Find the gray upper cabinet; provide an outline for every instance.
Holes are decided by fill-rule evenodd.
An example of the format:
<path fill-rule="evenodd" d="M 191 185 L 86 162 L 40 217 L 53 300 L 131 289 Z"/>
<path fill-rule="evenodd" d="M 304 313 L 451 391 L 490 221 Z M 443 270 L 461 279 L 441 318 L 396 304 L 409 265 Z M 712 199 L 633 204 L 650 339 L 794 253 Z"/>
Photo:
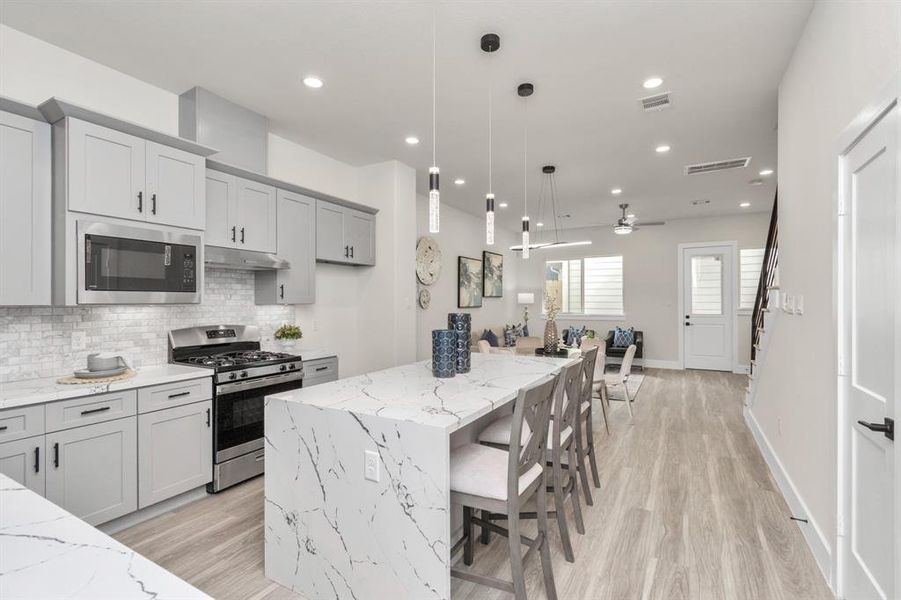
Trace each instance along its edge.
<path fill-rule="evenodd" d="M 51 159 L 50 124 L 15 114 L 0 111 L 0 305 L 49 305 L 51 301 Z"/>
<path fill-rule="evenodd" d="M 65 120 L 67 201 L 69 210 L 107 216 L 195 229 L 205 229 L 205 161 L 201 156 L 78 119 L 70 118 Z"/>
<path fill-rule="evenodd" d="M 205 229 L 205 159 L 197 155 L 149 141 L 146 144 L 146 185 L 150 203 L 147 220 L 167 225 L 197 229 Z"/>
<path fill-rule="evenodd" d="M 300 194 L 278 189 L 277 255 L 289 261 L 291 267 L 274 271 L 260 271 L 256 273 L 256 304 L 310 304 L 315 302 L 316 221 L 316 200 Z"/>
<path fill-rule="evenodd" d="M 371 214 L 323 200 L 317 200 L 317 222 L 316 257 L 318 261 L 356 265 L 375 265 L 375 216 Z"/>
<path fill-rule="evenodd" d="M 212 400 L 198 402 L 138 415 L 138 507 L 143 508 L 210 482 L 212 478 Z"/>
<path fill-rule="evenodd" d="M 207 168 L 206 181 L 206 245 L 229 247 L 255 251 L 275 253 L 277 246 L 277 208 L 276 189 L 271 186 Z"/>
<path fill-rule="evenodd" d="M 239 179 L 237 187 L 237 217 L 238 221 L 237 246 L 242 249 L 274 253 L 277 247 L 276 216 L 277 206 L 276 191 L 274 187 L 254 181 Z"/>
<path fill-rule="evenodd" d="M 93 526 L 137 510 L 138 489 L 137 482 L 137 445 L 136 416 L 129 417 L 46 434 L 46 498 Z"/>

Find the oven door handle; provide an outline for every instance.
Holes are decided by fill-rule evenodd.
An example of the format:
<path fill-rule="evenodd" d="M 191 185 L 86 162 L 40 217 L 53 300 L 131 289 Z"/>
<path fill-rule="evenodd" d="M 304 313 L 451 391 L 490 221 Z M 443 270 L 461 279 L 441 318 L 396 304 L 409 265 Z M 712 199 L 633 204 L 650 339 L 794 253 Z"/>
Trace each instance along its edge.
<path fill-rule="evenodd" d="M 221 384 L 216 389 L 217 395 L 227 394 L 231 392 L 255 389 L 302 379 L 304 373 L 296 371 L 283 374 L 274 375 L 252 380 Z"/>

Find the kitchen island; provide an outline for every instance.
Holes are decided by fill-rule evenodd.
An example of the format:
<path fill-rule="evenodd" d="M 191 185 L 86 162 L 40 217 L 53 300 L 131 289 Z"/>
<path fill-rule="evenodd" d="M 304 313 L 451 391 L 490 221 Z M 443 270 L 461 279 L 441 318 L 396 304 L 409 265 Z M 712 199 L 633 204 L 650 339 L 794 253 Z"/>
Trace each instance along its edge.
<path fill-rule="evenodd" d="M 428 360 L 267 397 L 265 409 L 265 570 L 267 577 L 311 599 L 340 598 L 359 600 L 394 598 L 450 598 L 452 514 L 449 486 L 449 454 L 452 447 L 473 441 L 481 427 L 498 413 L 511 410 L 519 389 L 578 360 L 495 354 L 472 354 L 472 372 L 445 379 L 433 378 Z"/>

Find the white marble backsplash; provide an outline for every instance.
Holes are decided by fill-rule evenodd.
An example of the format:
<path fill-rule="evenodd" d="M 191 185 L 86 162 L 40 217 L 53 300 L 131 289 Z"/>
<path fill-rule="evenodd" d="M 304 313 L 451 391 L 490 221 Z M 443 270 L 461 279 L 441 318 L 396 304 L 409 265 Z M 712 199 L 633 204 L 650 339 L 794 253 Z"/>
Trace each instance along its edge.
<path fill-rule="evenodd" d="M 84 366 L 89 352 L 109 351 L 129 355 L 136 367 L 167 363 L 167 335 L 169 330 L 189 326 L 226 323 L 258 325 L 265 343 L 279 325 L 296 320 L 294 306 L 258 306 L 254 304 L 254 273 L 250 271 L 206 268 L 203 303 L 188 305 L 95 306 L 87 307 L 0 307 L 0 384 L 19 380 L 62 375 Z M 74 331 L 83 331 L 86 337 L 85 349 L 76 351 L 72 347 L 72 336 Z"/>

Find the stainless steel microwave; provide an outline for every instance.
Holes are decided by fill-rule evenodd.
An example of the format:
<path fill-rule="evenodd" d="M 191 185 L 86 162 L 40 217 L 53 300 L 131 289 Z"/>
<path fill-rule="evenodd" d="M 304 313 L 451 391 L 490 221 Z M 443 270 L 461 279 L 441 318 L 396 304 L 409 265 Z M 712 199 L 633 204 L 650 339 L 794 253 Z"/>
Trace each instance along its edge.
<path fill-rule="evenodd" d="M 78 304 L 131 304 L 200 303 L 199 271 L 202 267 L 202 241 L 199 235 L 168 230 L 146 229 L 99 222 L 79 220 L 76 227 L 77 235 L 78 285 L 77 298 Z"/>

